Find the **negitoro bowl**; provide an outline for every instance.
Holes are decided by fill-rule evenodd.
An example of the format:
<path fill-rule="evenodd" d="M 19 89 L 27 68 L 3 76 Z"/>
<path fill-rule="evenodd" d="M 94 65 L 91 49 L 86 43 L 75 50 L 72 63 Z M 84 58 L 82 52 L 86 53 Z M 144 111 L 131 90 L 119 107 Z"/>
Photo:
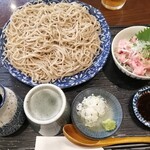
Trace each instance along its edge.
<path fill-rule="evenodd" d="M 144 76 L 138 75 L 130 71 L 120 63 L 116 57 L 115 51 L 116 51 L 119 41 L 125 39 L 130 40 L 131 38 L 132 37 L 136 35 L 134 34 L 138 34 L 137 33 L 147 27 L 145 26 L 133 26 L 126 28 L 120 31 L 114 38 L 112 42 L 111 49 L 112 56 L 115 63 L 118 68 L 124 73 L 128 76 L 132 78 L 143 80 L 150 80 L 150 76 Z"/>

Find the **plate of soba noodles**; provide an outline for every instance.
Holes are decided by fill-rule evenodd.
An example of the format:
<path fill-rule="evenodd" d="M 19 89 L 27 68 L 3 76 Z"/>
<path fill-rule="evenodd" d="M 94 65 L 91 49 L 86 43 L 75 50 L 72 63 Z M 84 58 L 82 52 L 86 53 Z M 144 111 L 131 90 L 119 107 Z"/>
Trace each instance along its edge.
<path fill-rule="evenodd" d="M 22 82 L 31 86 L 35 86 L 44 83 L 52 83 L 62 88 L 66 88 L 78 85 L 87 81 L 95 76 L 103 67 L 107 59 L 110 52 L 110 41 L 111 37 L 109 27 L 104 17 L 100 11 L 92 6 L 79 1 L 67 0 L 63 1 L 59 0 L 44 1 L 40 1 L 28 2 L 15 10 L 8 21 L 4 26 L 2 30 L 1 39 L 2 46 L 1 47 L 1 58 L 3 66 L 8 70 L 10 74 Z"/>

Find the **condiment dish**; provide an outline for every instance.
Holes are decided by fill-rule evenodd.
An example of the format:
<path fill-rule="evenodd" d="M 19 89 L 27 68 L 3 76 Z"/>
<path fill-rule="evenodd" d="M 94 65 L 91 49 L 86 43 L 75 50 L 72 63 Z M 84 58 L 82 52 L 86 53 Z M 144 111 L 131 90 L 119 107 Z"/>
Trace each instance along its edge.
<path fill-rule="evenodd" d="M 117 131 L 121 124 L 123 116 L 122 108 L 119 102 L 115 96 L 108 92 L 104 90 L 99 87 L 91 87 L 93 88 L 89 88 L 82 91 L 76 96 L 72 104 L 71 116 L 72 122 L 76 129 L 84 135 L 89 138 L 94 139 L 98 139 L 105 138 L 112 135 L 113 134 Z M 94 106 L 94 99 L 90 96 L 93 96 L 94 94 L 94 98 L 97 97 L 97 99 L 100 95 L 106 103 L 106 106 L 105 111 L 101 116 L 99 113 L 97 120 L 92 120 L 92 119 L 96 117 L 95 113 L 94 114 L 93 107 L 96 111 L 97 108 L 98 110 L 100 109 L 102 110 L 104 105 L 102 104 L 104 103 L 100 102 L 96 103 L 96 105 L 103 105 L 103 106 L 97 107 Z M 103 127 L 103 122 L 107 120 L 113 120 L 115 123 L 115 128 L 109 130 L 109 131 L 105 129 L 104 125 Z M 89 104 L 91 108 L 83 109 L 83 107 L 81 111 L 78 110 L 78 106 L 84 103 L 83 100 L 87 99 L 85 100 L 89 99 Z M 85 112 L 82 114 L 86 116 L 90 119 L 88 120 L 81 115 L 82 111 Z M 92 121 L 91 124 L 87 124 L 90 122 L 85 122 L 88 121 Z M 102 99 L 98 99 L 98 101 L 102 101 Z M 98 112 L 97 110 L 96 114 L 98 114 Z M 93 126 L 91 126 L 92 123 Z"/>
<path fill-rule="evenodd" d="M 140 89 L 135 93 L 133 97 L 132 102 L 133 111 L 136 117 L 141 123 L 150 128 L 150 86 L 145 86 L 147 87 L 144 87 Z"/>

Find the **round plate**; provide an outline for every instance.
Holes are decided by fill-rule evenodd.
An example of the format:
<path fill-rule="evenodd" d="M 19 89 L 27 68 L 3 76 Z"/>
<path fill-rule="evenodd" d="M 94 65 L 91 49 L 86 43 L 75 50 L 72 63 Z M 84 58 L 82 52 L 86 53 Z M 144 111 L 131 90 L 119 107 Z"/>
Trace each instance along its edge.
<path fill-rule="evenodd" d="M 75 126 L 77 130 L 81 132 L 81 133 L 89 138 L 96 139 L 105 138 L 112 135 L 113 134 L 117 131 L 121 124 L 123 116 L 122 108 L 119 102 L 115 96 L 108 92 L 99 88 L 100 87 L 92 87 L 94 88 L 89 88 L 79 93 L 75 98 L 72 104 L 72 108 L 71 115 L 72 122 Z M 110 131 L 106 131 L 101 125 L 98 127 L 94 127 L 90 128 L 84 125 L 83 121 L 77 113 L 76 106 L 83 101 L 84 97 L 87 97 L 91 95 L 94 94 L 96 96 L 101 95 L 107 102 L 108 107 L 109 105 L 109 111 L 105 113 L 111 112 L 111 119 L 115 120 L 116 122 L 117 127 L 114 130 Z"/>
<path fill-rule="evenodd" d="M 135 93 L 133 97 L 132 102 L 133 111 L 136 117 L 141 123 L 150 128 L 150 122 L 146 121 L 141 115 L 138 110 L 137 104 L 139 99 L 143 94 L 150 93 L 150 86 L 145 86 L 147 87 L 144 87 L 140 89 Z"/>
<path fill-rule="evenodd" d="M 95 76 L 103 67 L 106 61 L 110 51 L 110 39 L 111 37 L 108 25 L 104 17 L 99 10 L 95 8 L 90 5 L 80 2 L 76 1 L 88 9 L 89 13 L 96 17 L 99 22 L 101 25 L 101 33 L 99 36 L 101 43 L 100 48 L 101 46 L 102 51 L 95 59 L 93 63 L 89 68 L 84 71 L 80 72 L 77 74 L 72 76 L 66 77 L 62 78 L 64 79 L 59 79 L 54 82 L 49 82 L 56 85 L 60 87 L 61 88 L 66 88 L 78 85 L 87 81 Z M 32 81 L 31 77 L 27 76 L 20 71 L 13 67 L 9 61 L 10 60 L 5 59 L 2 63 L 4 67 L 8 70 L 10 74 L 22 82 L 31 86 L 34 86 L 40 84 L 37 82 Z M 3 54 L 4 49 L 4 43 L 7 42 L 6 35 L 5 37 L 4 30 L 9 23 L 9 20 L 3 28 L 1 37 L 2 41 L 2 48 L 1 48 Z M 53 2 L 57 3 L 62 1 L 60 0 L 53 0 L 49 1 L 45 1 L 46 4 Z M 4 59 L 4 56 L 2 53 L 2 59 L 1 57 L 2 61 Z M 73 1 L 74 0 L 67 0 L 69 3 Z M 32 4 L 36 4 L 38 2 L 32 2 Z M 21 7 L 18 8 L 21 9 Z"/>

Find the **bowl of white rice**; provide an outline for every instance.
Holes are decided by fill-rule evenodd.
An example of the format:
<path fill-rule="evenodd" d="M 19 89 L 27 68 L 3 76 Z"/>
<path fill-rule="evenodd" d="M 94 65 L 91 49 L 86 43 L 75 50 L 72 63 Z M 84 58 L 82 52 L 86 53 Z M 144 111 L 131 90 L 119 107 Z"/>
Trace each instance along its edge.
<path fill-rule="evenodd" d="M 96 139 L 106 138 L 106 137 L 110 136 L 116 132 L 119 128 L 121 124 L 123 116 L 122 108 L 119 102 L 115 96 L 99 87 L 93 87 L 84 90 L 79 93 L 75 98 L 72 104 L 71 119 L 73 124 L 78 131 L 82 134 L 89 138 Z"/>

